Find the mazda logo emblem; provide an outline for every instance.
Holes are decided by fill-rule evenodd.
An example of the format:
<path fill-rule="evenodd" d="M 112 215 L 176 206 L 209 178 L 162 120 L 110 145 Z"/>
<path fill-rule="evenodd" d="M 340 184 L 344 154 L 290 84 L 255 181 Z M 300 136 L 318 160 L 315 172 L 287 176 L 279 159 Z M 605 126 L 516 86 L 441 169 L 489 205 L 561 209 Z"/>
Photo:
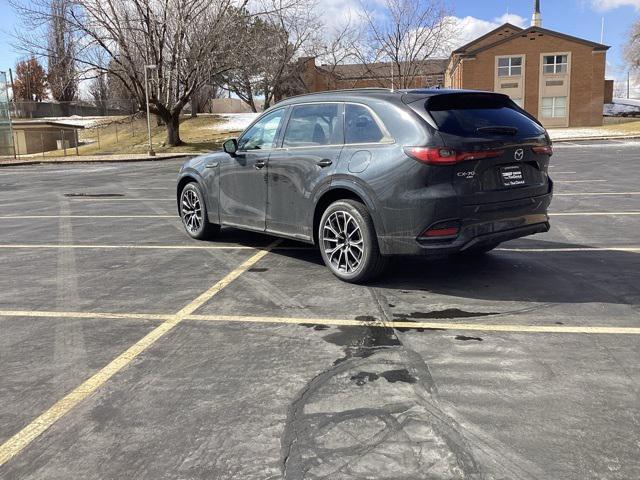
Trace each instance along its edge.
<path fill-rule="evenodd" d="M 514 152 L 514 156 L 515 160 L 520 161 L 524 158 L 524 151 L 521 147 L 520 149 L 518 149 Z"/>

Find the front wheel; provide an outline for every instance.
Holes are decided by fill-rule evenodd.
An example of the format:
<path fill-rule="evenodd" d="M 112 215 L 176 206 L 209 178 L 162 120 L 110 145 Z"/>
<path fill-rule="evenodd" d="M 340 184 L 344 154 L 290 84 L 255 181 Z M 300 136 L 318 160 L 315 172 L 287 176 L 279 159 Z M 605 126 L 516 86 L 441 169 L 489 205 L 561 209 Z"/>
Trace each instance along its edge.
<path fill-rule="evenodd" d="M 362 203 L 352 200 L 342 200 L 332 203 L 323 213 L 319 226 L 318 236 L 320 251 L 324 262 L 334 275 L 344 281 L 356 283 L 373 279 L 381 273 L 386 263 L 384 258 L 380 253 L 372 219 L 366 208 Z"/>
<path fill-rule="evenodd" d="M 180 194 L 180 214 L 185 231 L 193 238 L 201 240 L 209 238 L 215 235 L 219 231 L 220 227 L 208 222 L 206 207 L 204 200 L 204 196 L 199 186 L 196 182 L 190 182 L 182 190 Z"/>

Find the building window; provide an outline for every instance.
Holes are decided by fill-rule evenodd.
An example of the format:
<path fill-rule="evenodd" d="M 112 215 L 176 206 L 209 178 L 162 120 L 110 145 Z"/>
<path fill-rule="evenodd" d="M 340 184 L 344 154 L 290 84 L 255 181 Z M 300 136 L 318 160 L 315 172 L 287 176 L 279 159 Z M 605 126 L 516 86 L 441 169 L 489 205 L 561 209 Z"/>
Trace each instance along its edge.
<path fill-rule="evenodd" d="M 506 57 L 498 58 L 498 76 L 520 76 L 522 73 L 522 57 L 518 56 L 519 57 Z"/>
<path fill-rule="evenodd" d="M 545 74 L 559 74 L 566 73 L 568 68 L 568 55 L 544 55 L 543 70 Z"/>
<path fill-rule="evenodd" d="M 543 118 L 563 118 L 567 116 L 567 97 L 542 97 L 542 107 L 541 112 Z"/>

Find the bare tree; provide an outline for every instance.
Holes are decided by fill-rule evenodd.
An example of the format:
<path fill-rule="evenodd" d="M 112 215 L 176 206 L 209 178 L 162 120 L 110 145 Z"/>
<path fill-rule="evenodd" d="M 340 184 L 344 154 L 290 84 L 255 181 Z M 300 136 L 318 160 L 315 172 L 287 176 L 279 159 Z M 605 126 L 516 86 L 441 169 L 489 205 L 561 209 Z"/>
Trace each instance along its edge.
<path fill-rule="evenodd" d="M 629 37 L 624 48 L 624 55 L 629 65 L 630 69 L 636 70 L 640 69 L 640 20 L 637 20 L 632 26 L 629 32 Z"/>
<path fill-rule="evenodd" d="M 91 96 L 95 105 L 98 109 L 101 115 L 107 115 L 109 106 L 109 91 L 108 76 L 106 72 L 101 71 L 92 79 L 89 88 L 89 93 Z"/>
<path fill-rule="evenodd" d="M 291 66 L 295 59 L 311 51 L 320 26 L 314 0 L 294 0 L 284 8 L 281 0 L 270 0 L 264 7 L 265 13 L 254 16 L 244 16 L 245 22 L 236 26 L 240 35 L 236 45 L 238 63 L 218 81 L 250 106 L 253 111 L 257 111 L 256 96 L 263 96 L 265 109 L 282 96 L 281 89 L 291 73 Z"/>
<path fill-rule="evenodd" d="M 198 89 L 229 69 L 235 56 L 230 54 L 233 50 L 234 7 L 239 3 L 234 0 L 73 0 L 73 7 L 65 21 L 68 28 L 82 39 L 82 47 L 75 51 L 74 60 L 88 72 L 106 71 L 110 78 L 116 78 L 136 100 L 142 111 L 145 105 L 144 65 L 155 65 L 155 69 L 151 71 L 150 110 L 165 122 L 169 146 L 182 144 L 179 133 L 179 119 L 183 108 Z M 51 22 L 50 0 L 12 0 L 20 13 L 32 26 Z M 38 36 L 22 34 L 19 38 L 22 47 L 48 57 L 53 53 L 42 46 Z M 105 54 L 109 61 L 104 64 L 99 58 Z M 287 8 L 284 0 L 279 2 L 278 8 Z M 243 9 L 249 0 L 240 0 L 240 5 Z"/>
<path fill-rule="evenodd" d="M 452 20 L 444 0 L 382 0 L 374 9 L 368 4 L 363 4 L 364 40 L 356 49 L 361 62 L 373 69 L 373 64 L 380 62 L 390 62 L 389 75 L 393 77 L 393 85 L 399 88 L 409 88 L 421 72 L 424 60 L 443 55 L 453 33 Z"/>
<path fill-rule="evenodd" d="M 71 14 L 71 5 L 70 0 L 51 0 L 50 7 L 50 21 L 48 25 L 48 81 L 53 99 L 62 102 L 68 102 L 74 100 L 77 92 L 77 82 L 74 57 L 75 42 L 74 33 L 70 30 L 68 20 Z M 69 107 L 68 103 L 61 103 L 62 111 L 66 113 Z"/>

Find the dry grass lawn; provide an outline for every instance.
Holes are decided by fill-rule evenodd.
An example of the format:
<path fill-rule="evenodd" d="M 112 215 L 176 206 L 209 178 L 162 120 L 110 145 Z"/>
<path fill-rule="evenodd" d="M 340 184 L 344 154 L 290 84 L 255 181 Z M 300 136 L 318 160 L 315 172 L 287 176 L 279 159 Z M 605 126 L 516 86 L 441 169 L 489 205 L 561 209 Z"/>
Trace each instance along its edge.
<path fill-rule="evenodd" d="M 126 118 L 96 127 L 79 130 L 80 145 L 77 152 L 81 155 L 134 154 L 146 153 L 148 149 L 147 124 L 145 118 L 133 119 Z M 221 142 L 239 132 L 226 132 L 216 131 L 213 125 L 221 120 L 213 116 L 201 116 L 194 118 L 185 116 L 181 119 L 180 128 L 180 136 L 185 144 L 175 147 L 165 146 L 166 134 L 165 126 L 157 126 L 153 121 L 151 130 L 153 147 L 156 152 L 177 153 L 187 152 L 202 153 L 221 148 Z M 61 156 L 65 154 L 63 150 L 47 151 L 44 156 Z M 75 147 L 67 150 L 67 155 L 76 155 Z"/>

